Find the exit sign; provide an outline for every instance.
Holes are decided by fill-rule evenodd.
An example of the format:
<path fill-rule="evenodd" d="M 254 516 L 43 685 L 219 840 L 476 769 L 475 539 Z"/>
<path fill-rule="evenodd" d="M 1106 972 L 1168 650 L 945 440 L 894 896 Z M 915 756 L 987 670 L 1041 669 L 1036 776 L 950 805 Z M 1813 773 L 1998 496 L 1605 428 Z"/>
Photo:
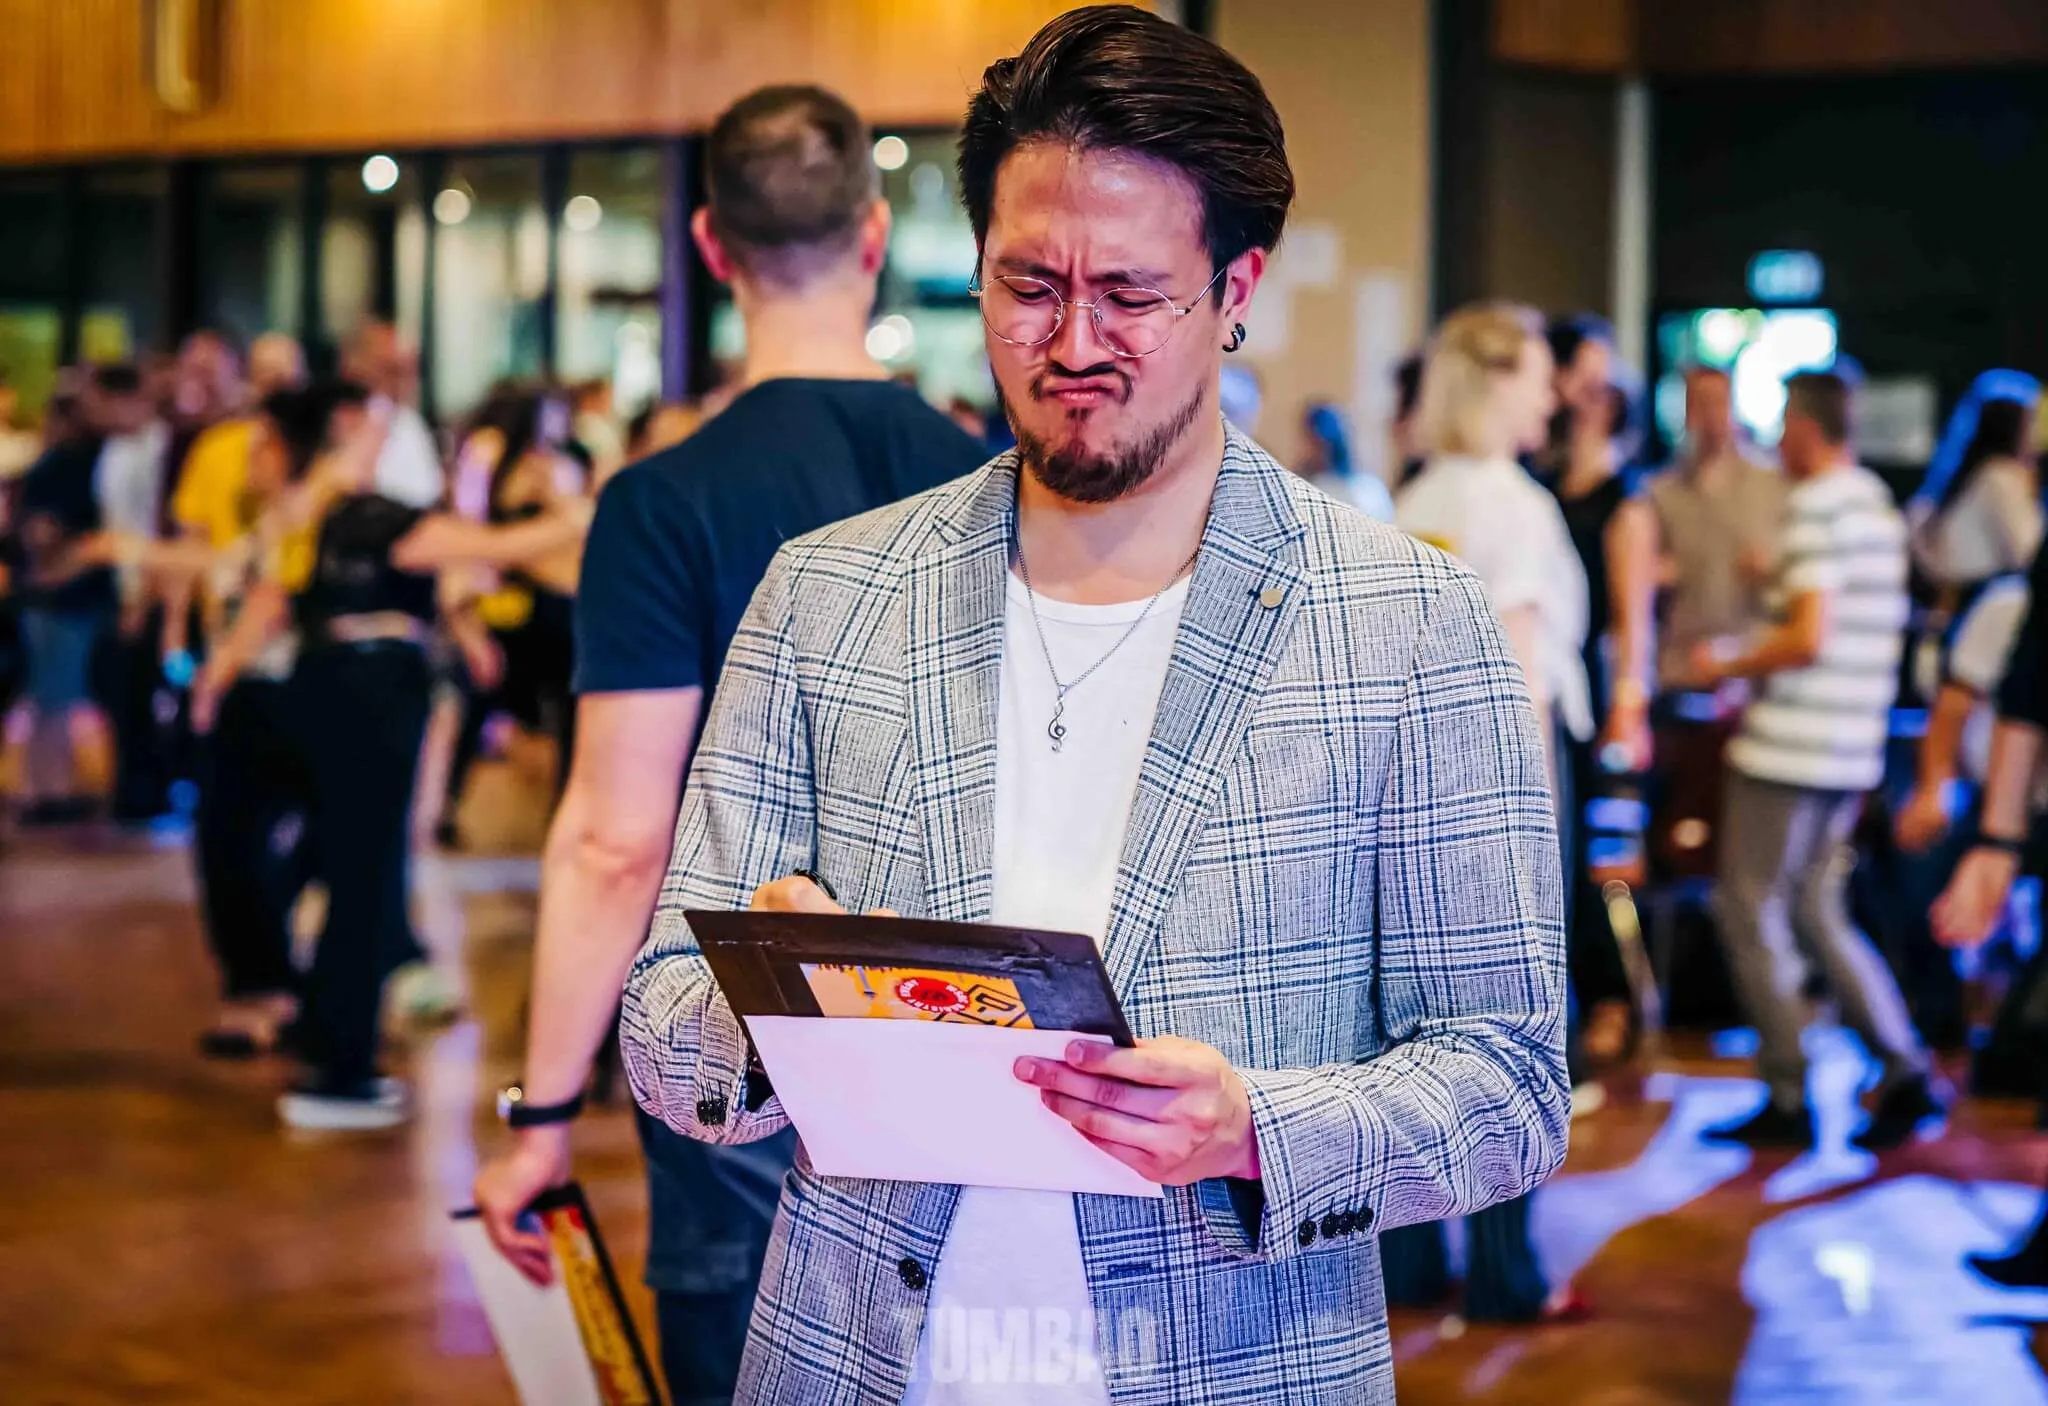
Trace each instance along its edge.
<path fill-rule="evenodd" d="M 1767 250 L 1757 254 L 1748 262 L 1747 281 L 1750 292 L 1759 302 L 1775 304 L 1816 302 L 1821 295 L 1824 281 L 1823 265 L 1819 257 L 1810 251 L 1796 250 Z"/>

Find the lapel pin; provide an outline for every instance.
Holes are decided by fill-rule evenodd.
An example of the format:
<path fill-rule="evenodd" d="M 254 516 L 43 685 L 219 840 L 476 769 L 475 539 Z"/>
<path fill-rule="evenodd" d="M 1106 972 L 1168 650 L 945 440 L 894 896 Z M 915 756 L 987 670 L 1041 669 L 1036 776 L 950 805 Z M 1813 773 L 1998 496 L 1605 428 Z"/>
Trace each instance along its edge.
<path fill-rule="evenodd" d="M 1269 609 L 1277 608 L 1281 604 L 1284 597 L 1284 592 L 1280 586 L 1269 586 L 1262 591 L 1259 596 L 1259 601 L 1262 607 Z"/>

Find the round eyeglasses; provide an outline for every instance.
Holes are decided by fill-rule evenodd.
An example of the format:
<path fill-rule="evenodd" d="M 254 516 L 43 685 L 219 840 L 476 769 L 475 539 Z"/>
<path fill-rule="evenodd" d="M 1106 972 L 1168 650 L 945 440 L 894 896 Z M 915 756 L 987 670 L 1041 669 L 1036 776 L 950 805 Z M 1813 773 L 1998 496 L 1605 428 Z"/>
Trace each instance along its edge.
<path fill-rule="evenodd" d="M 1207 285 L 1185 305 L 1178 305 L 1158 289 L 1133 287 L 1113 288 L 1090 300 L 1067 299 L 1049 282 L 1028 276 L 1002 275 L 983 282 L 978 272 L 967 289 L 980 303 L 984 324 L 1000 341 L 1019 346 L 1040 346 L 1058 334 L 1069 307 L 1089 311 L 1099 339 L 1113 355 L 1138 359 L 1158 351 L 1167 343 L 1180 323 L 1216 285 L 1228 268 L 1218 268 Z"/>

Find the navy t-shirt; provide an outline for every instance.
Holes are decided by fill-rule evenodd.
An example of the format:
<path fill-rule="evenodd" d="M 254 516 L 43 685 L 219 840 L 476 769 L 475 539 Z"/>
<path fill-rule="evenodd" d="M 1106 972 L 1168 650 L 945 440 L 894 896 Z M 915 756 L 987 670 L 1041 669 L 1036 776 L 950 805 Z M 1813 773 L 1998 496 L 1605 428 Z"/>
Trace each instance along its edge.
<path fill-rule="evenodd" d="M 604 489 L 586 547 L 575 617 L 575 689 L 579 695 L 713 686 L 739 622 L 778 547 L 791 538 L 923 491 L 974 470 L 989 457 L 982 446 L 906 387 L 883 381 L 781 379 L 751 387 L 688 440 L 623 470 Z M 651 1220 L 646 1282 L 665 1293 L 752 1295 L 781 1181 L 794 1151 L 791 1134 L 743 1146 L 714 1148 L 691 1142 L 643 1113 L 638 1122 L 648 1159 Z"/>
<path fill-rule="evenodd" d="M 792 538 L 937 486 L 977 468 L 989 457 L 984 447 L 910 389 L 889 381 L 779 379 L 749 388 L 689 439 L 621 471 L 603 491 L 586 547 L 576 610 L 574 690 L 579 694 L 713 687 L 740 620 L 778 547 Z"/>

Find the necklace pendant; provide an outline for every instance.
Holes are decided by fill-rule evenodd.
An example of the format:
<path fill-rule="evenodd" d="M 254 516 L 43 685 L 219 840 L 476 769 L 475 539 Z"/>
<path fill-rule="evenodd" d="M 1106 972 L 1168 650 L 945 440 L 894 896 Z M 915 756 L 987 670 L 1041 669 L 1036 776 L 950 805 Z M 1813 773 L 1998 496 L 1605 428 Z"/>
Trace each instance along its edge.
<path fill-rule="evenodd" d="M 1048 725 L 1047 734 L 1051 742 L 1051 749 L 1056 754 L 1062 752 L 1064 739 L 1067 732 L 1062 720 L 1064 709 L 1064 701 L 1062 697 L 1056 704 L 1055 710 Z"/>

